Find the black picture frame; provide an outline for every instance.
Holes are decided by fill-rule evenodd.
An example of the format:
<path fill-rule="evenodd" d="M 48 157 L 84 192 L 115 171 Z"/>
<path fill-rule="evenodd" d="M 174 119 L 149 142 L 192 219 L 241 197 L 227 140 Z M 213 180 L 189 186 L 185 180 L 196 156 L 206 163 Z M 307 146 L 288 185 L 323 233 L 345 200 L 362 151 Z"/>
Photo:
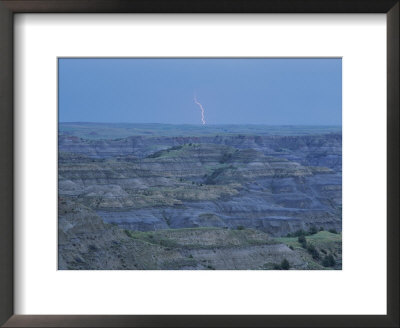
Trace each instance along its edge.
<path fill-rule="evenodd" d="M 399 0 L 201 0 L 35 0 L 0 0 L 0 186 L 0 323 L 6 327 L 198 327 L 202 326 L 211 327 L 399 327 L 399 148 L 399 7 Z M 14 205 L 13 189 L 14 175 L 13 66 L 13 18 L 15 13 L 385 13 L 387 17 L 387 315 L 265 315 L 250 316 L 198 315 L 193 316 L 181 315 L 142 316 L 138 315 L 93 315 L 14 315 L 13 225 Z"/>

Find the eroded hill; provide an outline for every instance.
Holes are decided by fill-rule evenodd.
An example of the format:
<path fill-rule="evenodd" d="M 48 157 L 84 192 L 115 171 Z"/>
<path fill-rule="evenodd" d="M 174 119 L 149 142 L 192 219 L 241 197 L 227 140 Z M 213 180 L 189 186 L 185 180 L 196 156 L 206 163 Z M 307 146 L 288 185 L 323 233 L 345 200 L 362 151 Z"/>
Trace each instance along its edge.
<path fill-rule="evenodd" d="M 121 268 L 129 269 L 269 269 L 278 267 L 283 260 L 288 260 L 292 269 L 323 268 L 323 258 L 335 252 L 335 268 L 341 268 L 341 234 L 333 234 L 340 250 L 324 250 L 319 259 L 309 258 L 309 249 L 293 247 L 293 242 L 276 239 L 296 232 L 319 228 L 323 237 L 326 230 L 341 231 L 341 134 L 326 133 L 317 135 L 285 136 L 232 135 L 191 137 L 165 136 L 139 136 L 116 139 L 89 140 L 63 134 L 59 139 L 59 186 L 60 268 L 91 269 Z"/>

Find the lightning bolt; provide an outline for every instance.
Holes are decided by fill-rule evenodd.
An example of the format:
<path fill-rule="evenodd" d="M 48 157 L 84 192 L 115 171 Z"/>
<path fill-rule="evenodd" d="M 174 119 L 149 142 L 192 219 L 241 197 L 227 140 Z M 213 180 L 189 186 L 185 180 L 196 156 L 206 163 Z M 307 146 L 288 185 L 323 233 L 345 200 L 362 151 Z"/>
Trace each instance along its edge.
<path fill-rule="evenodd" d="M 204 109 L 201 103 L 199 102 L 198 101 L 196 96 L 195 94 L 194 99 L 195 104 L 196 104 L 200 107 L 201 113 L 201 120 L 203 125 L 207 124 L 206 123 L 204 115 Z"/>

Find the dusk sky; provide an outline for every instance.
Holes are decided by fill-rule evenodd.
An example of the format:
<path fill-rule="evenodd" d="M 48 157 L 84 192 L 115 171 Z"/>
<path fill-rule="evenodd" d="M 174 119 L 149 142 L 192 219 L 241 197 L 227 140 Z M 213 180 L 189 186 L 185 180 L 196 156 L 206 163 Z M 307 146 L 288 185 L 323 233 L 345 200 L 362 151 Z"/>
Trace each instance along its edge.
<path fill-rule="evenodd" d="M 59 122 L 155 123 L 188 124 L 201 124 L 201 110 L 194 100 L 194 95 L 203 106 L 206 124 L 257 124 L 280 125 L 342 125 L 342 59 L 167 59 L 71 59 L 59 59 Z"/>

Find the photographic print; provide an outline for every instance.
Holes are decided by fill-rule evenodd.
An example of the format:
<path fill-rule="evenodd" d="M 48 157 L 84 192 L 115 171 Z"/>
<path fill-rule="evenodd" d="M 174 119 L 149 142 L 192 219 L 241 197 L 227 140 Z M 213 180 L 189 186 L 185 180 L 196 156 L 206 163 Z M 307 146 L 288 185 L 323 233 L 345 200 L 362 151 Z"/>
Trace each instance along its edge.
<path fill-rule="evenodd" d="M 58 58 L 58 270 L 342 270 L 342 60 L 338 58 Z"/>

